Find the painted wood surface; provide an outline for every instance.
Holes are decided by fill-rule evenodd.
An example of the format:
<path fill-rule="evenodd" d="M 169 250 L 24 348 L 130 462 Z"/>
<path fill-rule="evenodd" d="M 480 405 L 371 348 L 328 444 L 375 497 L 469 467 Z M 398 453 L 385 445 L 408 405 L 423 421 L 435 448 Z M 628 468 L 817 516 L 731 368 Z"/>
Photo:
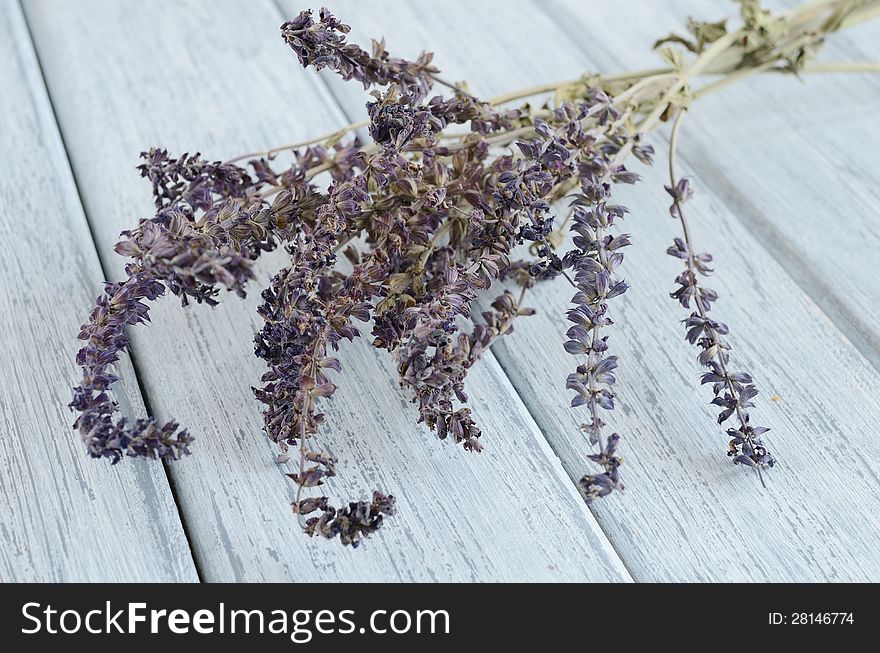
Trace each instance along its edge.
<path fill-rule="evenodd" d="M 0 1 L 0 116 L 0 231 L 3 235 L 4 254 L 0 263 L 0 482 L 0 581 L 177 581 L 198 579 L 183 529 L 162 465 L 134 462 L 114 467 L 88 458 L 70 426 L 74 418 L 67 407 L 78 372 L 74 359 L 78 345 L 75 337 L 104 278 L 78 197 L 25 23 L 17 1 Z M 142 412 L 141 400 L 130 363 L 122 367 L 129 380 L 119 398 L 127 409 Z"/>
<path fill-rule="evenodd" d="M 400 515 L 356 553 L 325 541 L 310 541 L 299 533 L 289 507 L 293 488 L 273 459 L 273 449 L 260 430 L 259 408 L 249 392 L 263 370 L 252 354 L 251 335 L 258 326 L 255 292 L 247 301 L 227 300 L 214 310 L 196 306 L 183 312 L 171 299 L 157 304 L 152 328 L 133 332 L 141 381 L 158 418 L 176 417 L 196 434 L 195 455 L 170 467 L 198 565 L 205 580 L 499 580 L 630 580 L 627 572 L 496 362 L 489 358 L 470 381 L 477 415 L 488 434 L 488 450 L 476 457 L 435 439 L 414 424 L 414 409 L 399 390 L 386 358 L 370 349 L 367 339 L 342 348 L 344 371 L 321 442 L 340 459 L 340 474 L 327 489 L 334 497 L 359 498 L 375 486 L 399 496 Z M 117 3 L 107 0 L 72 3 L 43 0 L 24 4 L 82 197 L 104 264 L 117 275 L 121 262 L 110 252 L 117 233 L 150 210 L 149 188 L 134 173 L 137 152 L 155 143 L 177 151 L 200 149 L 209 157 L 223 158 L 282 140 L 300 138 L 340 126 L 346 121 L 318 78 L 302 69 L 277 35 L 282 14 L 268 2 Z M 260 269 L 263 284 L 284 256 L 270 257 Z"/>
<path fill-rule="evenodd" d="M 774 428 L 766 438 L 782 463 L 770 473 L 767 491 L 748 473 L 727 463 L 724 453 L 726 437 L 715 424 L 706 389 L 698 385 L 700 371 L 678 321 L 686 315 L 668 296 L 679 264 L 663 252 L 678 232 L 668 216 L 663 163 L 645 171 L 643 184 L 620 197 L 633 211 L 626 224 L 636 243 L 627 254 L 626 276 L 634 288 L 615 306 L 612 347 L 622 358 L 618 390 L 620 406 L 611 426 L 625 435 L 627 494 L 596 505 L 596 515 L 636 580 L 844 580 L 880 578 L 878 472 L 874 427 L 880 414 L 876 399 L 880 385 L 876 371 L 802 289 L 786 266 L 741 217 L 741 205 L 720 193 L 703 171 L 704 163 L 724 175 L 730 165 L 740 171 L 754 158 L 764 156 L 771 134 L 736 130 L 738 159 L 730 159 L 725 148 L 693 170 L 699 193 L 690 208 L 699 244 L 716 255 L 718 274 L 713 283 L 721 294 L 716 316 L 732 325 L 735 364 L 752 371 L 763 393 L 755 417 Z M 352 27 L 356 39 L 384 35 L 392 51 L 406 57 L 428 48 L 449 80 L 467 79 L 476 93 L 485 96 L 555 78 L 575 77 L 584 70 L 613 72 L 652 64 L 648 48 L 653 39 L 681 26 L 689 9 L 679 2 L 675 14 L 654 3 L 507 3 L 503 13 L 486 3 L 404 4 L 336 2 L 333 7 Z M 529 297 L 540 316 L 520 322 L 515 335 L 494 347 L 497 357 L 574 480 L 584 474 L 587 448 L 576 427 L 585 418 L 567 408 L 568 396 L 561 388 L 574 360 L 560 349 L 570 288 L 563 283 L 542 285 Z M 328 83 L 353 120 L 362 117 L 363 96 L 328 78 Z M 765 191 L 798 193 L 798 186 L 771 186 L 779 173 L 764 167 Z M 717 103 L 713 116 L 717 139 L 734 119 L 723 117 Z M 847 189 L 828 190 L 827 204 L 850 201 Z M 848 182 L 873 193 L 869 171 Z M 661 158 L 666 151 L 662 134 L 654 137 Z M 621 47 L 619 25 L 627 25 L 626 47 Z M 798 170 L 797 155 L 792 155 L 791 170 Z M 292 13 L 295 3 L 281 3 Z"/>

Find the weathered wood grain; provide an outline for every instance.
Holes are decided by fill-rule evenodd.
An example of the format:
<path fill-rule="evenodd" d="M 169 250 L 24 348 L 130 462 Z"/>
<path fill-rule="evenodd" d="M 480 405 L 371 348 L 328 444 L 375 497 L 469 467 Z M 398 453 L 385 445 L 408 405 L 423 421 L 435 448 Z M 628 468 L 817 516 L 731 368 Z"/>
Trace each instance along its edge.
<path fill-rule="evenodd" d="M 732 325 L 735 365 L 753 371 L 762 392 L 755 418 L 774 427 L 767 439 L 781 464 L 768 475 L 769 489 L 763 491 L 754 476 L 729 464 L 724 454 L 726 438 L 714 422 L 707 389 L 698 386 L 700 372 L 678 322 L 686 315 L 668 296 L 680 265 L 664 253 L 678 226 L 668 218 L 663 165 L 644 171 L 644 182 L 620 199 L 633 210 L 626 227 L 636 242 L 627 255 L 626 276 L 634 288 L 614 305 L 612 347 L 621 357 L 619 405 L 611 425 L 625 437 L 627 494 L 597 504 L 595 513 L 636 580 L 875 580 L 880 579 L 878 473 L 874 427 L 879 416 L 877 373 L 739 219 L 737 205 L 728 208 L 696 169 L 698 194 L 690 207 L 697 242 L 716 255 L 718 275 L 713 284 L 721 294 L 716 316 Z M 484 96 L 555 78 L 575 77 L 584 70 L 613 72 L 654 63 L 643 56 L 636 66 L 630 52 L 647 52 L 653 39 L 682 24 L 686 11 L 675 17 L 657 3 L 551 3 L 547 14 L 534 12 L 545 4 L 505 3 L 505 12 L 488 3 L 459 2 L 436 4 L 369 3 L 369 7 L 353 2 L 337 2 L 333 7 L 352 27 L 356 39 L 384 35 L 392 52 L 411 57 L 423 48 L 432 50 L 447 79 L 467 78 L 475 91 Z M 577 428 L 584 416 L 568 409 L 564 380 L 574 361 L 560 349 L 570 288 L 561 283 L 542 285 L 530 296 L 540 315 L 521 322 L 513 336 L 494 347 L 499 360 L 573 479 L 585 473 L 587 447 Z M 737 148 L 765 156 L 767 137 L 737 131 Z M 332 80 L 327 82 L 355 120 L 361 99 Z M 748 102 L 725 121 L 716 113 L 717 130 L 753 112 Z M 764 172 L 782 190 L 800 191 L 778 172 Z M 827 204 L 845 200 L 849 187 L 839 193 L 827 188 Z M 715 157 L 719 172 L 727 173 L 726 157 Z M 658 156 L 663 157 L 666 144 L 657 136 Z M 871 185 L 864 174 L 849 184 Z"/>
<path fill-rule="evenodd" d="M 0 1 L 0 116 L 0 231 L 3 235 L 4 252 L 0 265 L 0 532 L 0 581 L 192 581 L 198 578 L 163 467 L 135 461 L 114 467 L 88 458 L 70 426 L 73 418 L 67 407 L 78 372 L 74 359 L 78 346 L 76 336 L 103 277 L 19 5 L 13 0 Z M 125 363 L 124 372 L 129 381 L 120 397 L 121 403 L 143 411 L 131 364 Z"/>
<path fill-rule="evenodd" d="M 182 311 L 169 300 L 156 306 L 153 327 L 132 335 L 147 394 L 159 418 L 177 417 L 198 436 L 193 457 L 171 466 L 186 524 L 191 531 L 197 561 L 206 580 L 291 580 L 312 582 L 342 580 L 629 580 L 628 574 L 497 364 L 490 358 L 474 375 L 475 411 L 486 429 L 488 451 L 475 457 L 431 437 L 414 424 L 413 409 L 397 388 L 387 360 L 370 349 L 367 338 L 342 349 L 343 371 L 321 442 L 340 459 L 340 475 L 327 488 L 332 497 L 361 497 L 374 486 L 399 496 L 399 515 L 356 553 L 329 542 L 308 540 L 299 533 L 289 507 L 293 490 L 260 428 L 259 409 L 249 390 L 263 370 L 252 354 L 251 335 L 258 326 L 255 292 L 246 302 L 230 299 L 213 311 L 201 306 Z M 118 273 L 120 262 L 110 253 L 117 232 L 150 209 L 149 189 L 132 171 L 137 151 L 158 143 L 175 151 L 198 149 L 217 158 L 327 131 L 345 122 L 317 77 L 303 71 L 277 35 L 281 15 L 270 3 L 123 3 L 104 1 L 70 3 L 44 0 L 25 4 L 77 180 L 106 266 Z M 283 262 L 283 254 L 265 260 L 260 284 Z"/>

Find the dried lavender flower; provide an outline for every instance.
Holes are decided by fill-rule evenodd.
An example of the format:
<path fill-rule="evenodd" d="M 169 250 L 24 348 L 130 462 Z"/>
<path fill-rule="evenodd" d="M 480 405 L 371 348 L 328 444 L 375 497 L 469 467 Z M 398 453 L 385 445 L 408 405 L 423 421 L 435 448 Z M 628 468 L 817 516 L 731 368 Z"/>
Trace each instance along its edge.
<path fill-rule="evenodd" d="M 416 61 L 412 62 L 390 56 L 385 49 L 383 41 L 373 41 L 371 54 L 354 45 L 347 43 L 346 36 L 350 31 L 350 27 L 336 19 L 325 7 L 319 11 L 319 20 L 315 21 L 310 10 L 301 12 L 295 19 L 284 23 L 281 28 L 284 41 L 295 51 L 303 67 L 312 66 L 317 70 L 330 67 L 345 80 L 354 79 L 363 83 L 365 89 L 375 85 L 399 84 L 405 93 L 420 98 L 428 94 L 432 84 L 432 75 L 440 71 L 431 65 L 432 55 L 424 52 Z"/>
<path fill-rule="evenodd" d="M 676 177 L 674 164 L 678 131 L 686 111 L 680 110 L 673 127 L 669 163 L 670 184 L 665 190 L 673 198 L 669 213 L 681 223 L 683 237 L 675 239 L 667 254 L 684 261 L 685 269 L 675 280 L 679 287 L 669 295 L 689 310 L 692 302 L 695 310 L 684 321 L 687 341 L 700 348 L 699 363 L 708 369 L 701 378 L 701 384 L 712 384 L 714 397 L 711 403 L 721 408 L 718 418 L 719 425 L 735 416 L 736 426 L 728 429 L 729 440 L 728 453 L 735 463 L 756 469 L 762 482 L 761 469 L 775 466 L 775 460 L 760 438 L 769 428 L 752 425 L 748 409 L 755 405 L 751 400 L 759 394 L 749 373 L 730 371 L 730 344 L 722 337 L 729 334 L 728 325 L 708 317 L 712 305 L 718 298 L 717 292 L 703 285 L 699 279 L 714 272 L 709 266 L 713 256 L 695 250 L 683 206 L 693 193 L 690 180 Z"/>
<path fill-rule="evenodd" d="M 201 158 L 200 153 L 190 154 L 186 153 L 175 159 L 168 156 L 167 150 L 152 147 L 149 151 L 141 153 L 143 163 L 137 167 L 140 174 L 151 182 L 156 206 L 159 209 L 183 205 L 188 206 L 190 210 L 210 209 L 217 195 L 224 198 L 243 197 L 253 182 L 247 172 L 240 167 L 215 161 L 209 162 Z"/>
<path fill-rule="evenodd" d="M 338 536 L 343 544 L 357 548 L 363 539 L 378 530 L 382 524 L 385 516 L 392 516 L 395 511 L 395 497 L 375 491 L 370 502 L 363 501 L 351 502 L 346 509 L 333 509 L 322 504 L 314 504 L 315 508 L 323 511 L 321 516 L 309 518 L 306 523 L 305 532 L 310 536 L 319 535 L 328 539 Z M 311 512 L 312 504 L 305 506 L 300 502 L 300 513 Z"/>
<path fill-rule="evenodd" d="M 186 430 L 179 430 L 177 424 L 172 421 L 160 426 L 154 419 L 138 419 L 131 424 L 124 418 L 117 418 L 118 406 L 108 392 L 111 385 L 119 379 L 110 370 L 129 345 L 126 327 L 149 321 L 148 308 L 143 300 L 153 301 L 164 293 L 162 285 L 148 274 L 129 265 L 127 270 L 129 277 L 125 282 L 105 284 L 105 291 L 98 299 L 87 324 L 83 325 L 79 338 L 88 343 L 77 353 L 77 363 L 83 367 L 83 380 L 74 390 L 74 398 L 70 405 L 79 414 L 74 424 L 92 457 L 108 457 L 115 465 L 124 455 L 172 460 L 189 453 L 189 444 L 194 440 Z"/>

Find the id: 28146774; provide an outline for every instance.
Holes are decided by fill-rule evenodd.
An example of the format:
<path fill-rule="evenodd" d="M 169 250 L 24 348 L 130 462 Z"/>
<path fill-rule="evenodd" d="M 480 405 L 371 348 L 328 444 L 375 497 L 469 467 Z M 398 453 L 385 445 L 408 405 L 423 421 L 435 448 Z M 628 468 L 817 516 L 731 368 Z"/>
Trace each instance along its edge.
<path fill-rule="evenodd" d="M 770 612 L 768 615 L 768 624 L 773 625 L 854 625 L 854 615 L 850 612 L 800 612 L 785 614 L 777 612 Z"/>

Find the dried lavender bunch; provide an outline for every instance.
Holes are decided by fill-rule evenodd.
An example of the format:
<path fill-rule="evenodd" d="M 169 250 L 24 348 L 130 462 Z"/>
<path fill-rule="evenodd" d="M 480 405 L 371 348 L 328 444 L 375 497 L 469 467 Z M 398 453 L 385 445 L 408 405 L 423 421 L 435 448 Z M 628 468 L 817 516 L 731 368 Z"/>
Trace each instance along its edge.
<path fill-rule="evenodd" d="M 565 315 L 572 324 L 561 347 L 579 359 L 565 386 L 576 393 L 571 404 L 589 411 L 584 429 L 596 468 L 578 483 L 588 501 L 621 489 L 618 432 L 605 435 L 608 412 L 614 409 L 617 357 L 609 352 L 610 302 L 628 289 L 620 273 L 629 236 L 617 229 L 627 209 L 610 202 L 617 184 L 634 184 L 639 177 L 625 166 L 632 157 L 649 164 L 653 151 L 643 137 L 675 114 L 672 154 L 681 116 L 693 100 L 758 72 L 810 72 L 808 61 L 826 36 L 880 12 L 880 0 L 819 0 L 779 16 L 763 10 L 755 0 L 740 0 L 742 27 L 729 31 L 725 22 L 688 21 L 688 36 L 671 36 L 657 43 L 669 67 L 612 76 L 586 75 L 570 82 L 541 85 L 484 101 L 441 79 L 429 53 L 411 61 L 390 56 L 381 40 L 369 52 L 347 41 L 350 28 L 327 11 L 305 12 L 281 26 L 282 36 L 303 65 L 358 81 L 371 91 L 367 120 L 310 140 L 216 163 L 188 153 L 176 158 L 157 148 L 144 154 L 140 171 L 153 187 L 155 214 L 124 235 L 116 250 L 131 259 L 124 282 L 108 284 L 79 336 L 86 342 L 78 357 L 84 373 L 71 405 L 79 414 L 75 423 L 92 455 L 117 461 L 124 456 L 174 459 L 188 452 L 192 437 L 173 422 L 160 426 L 151 419 L 126 423 L 111 396 L 112 366 L 128 345 L 126 328 L 148 320 L 148 304 L 168 291 L 182 299 L 217 304 L 221 287 L 243 296 L 260 253 L 283 245 L 290 259 L 263 291 L 259 312 L 264 324 L 254 338 L 255 352 L 268 366 L 255 396 L 263 405 L 263 430 L 279 446 L 279 463 L 296 457 L 294 512 L 305 532 L 356 546 L 394 512 L 394 498 L 376 490 L 369 501 L 346 502 L 336 509 L 327 496 L 304 496 L 337 474 L 336 461 L 316 444 L 324 406 L 334 393 L 342 367 L 335 351 L 370 328 L 374 347 L 388 351 L 395 362 L 401 387 L 411 395 L 420 423 L 474 452 L 485 446 L 465 391 L 467 373 L 497 339 L 512 332 L 516 317 L 534 314 L 524 303 L 527 291 L 538 282 L 562 277 L 575 291 Z M 685 231 L 669 251 L 686 262 L 675 297 L 694 312 L 688 320 L 688 339 L 697 344 L 724 421 L 735 416 L 739 426 L 729 429 L 734 462 L 759 469 L 774 464 L 748 414 L 755 391 L 750 375 L 728 371 L 727 327 L 707 316 L 717 295 L 700 283 L 711 257 L 695 252 L 681 207 L 691 191 L 670 169 L 673 212 Z M 519 297 L 505 289 L 479 317 L 474 306 L 499 281 L 521 285 Z M 350 133 L 365 126 L 373 142 L 364 145 Z M 561 225 L 554 205 L 565 197 L 570 203 Z M 717 81 L 696 86 L 705 72 L 718 76 Z M 570 248 L 564 249 L 566 228 L 573 234 Z M 553 92 L 543 105 L 532 98 Z"/>

